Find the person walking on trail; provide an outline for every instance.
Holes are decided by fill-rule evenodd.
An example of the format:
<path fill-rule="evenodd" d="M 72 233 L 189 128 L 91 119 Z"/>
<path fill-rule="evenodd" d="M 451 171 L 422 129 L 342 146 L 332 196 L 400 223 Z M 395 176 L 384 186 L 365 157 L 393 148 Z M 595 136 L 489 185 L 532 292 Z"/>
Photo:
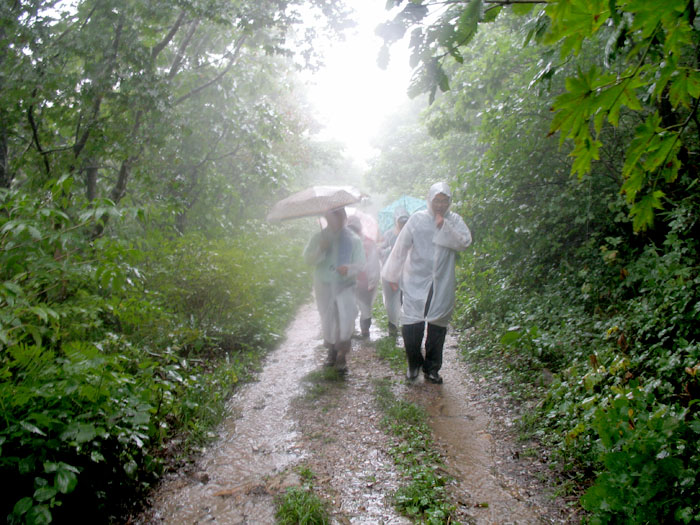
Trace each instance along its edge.
<path fill-rule="evenodd" d="M 455 269 L 457 253 L 466 249 L 471 243 L 471 232 L 459 215 L 448 210 L 451 203 L 451 192 L 447 183 L 439 182 L 430 187 L 427 200 L 428 209 L 413 213 L 399 234 L 394 247 L 382 271 L 382 277 L 394 291 L 400 288 L 403 294 L 402 333 L 408 363 L 407 378 L 414 381 L 422 368 L 427 381 L 434 383 L 443 383 L 439 371 L 442 365 L 443 347 L 448 324 L 454 308 L 456 280 Z M 421 349 L 426 321 L 427 330 L 424 358 Z"/>
<path fill-rule="evenodd" d="M 376 244 L 373 240 L 362 234 L 362 225 L 360 219 L 355 215 L 348 217 L 348 227 L 356 233 L 361 238 L 365 255 L 365 264 L 357 276 L 356 299 L 360 314 L 360 322 L 361 334 L 363 338 L 368 338 L 370 334 L 370 329 L 372 322 L 372 308 L 377 292 L 380 275 L 380 265 L 378 251 Z"/>
<path fill-rule="evenodd" d="M 386 280 L 382 279 L 382 291 L 383 301 L 387 314 L 389 335 L 395 338 L 398 334 L 398 327 L 400 323 L 401 307 L 401 291 L 392 289 L 390 285 Z M 408 212 L 402 207 L 399 207 L 394 210 L 394 220 L 395 224 L 393 228 L 385 233 L 384 239 L 379 250 L 379 255 L 382 265 L 385 265 L 401 230 L 408 220 L 409 216 Z"/>
<path fill-rule="evenodd" d="M 333 366 L 341 373 L 347 372 L 346 358 L 351 346 L 351 339 L 357 314 L 355 299 L 356 276 L 365 264 L 365 256 L 361 240 L 346 226 L 347 215 L 344 207 L 325 213 L 327 226 L 313 236 L 304 250 L 304 258 L 307 263 L 314 266 L 314 293 L 321 320 L 324 344 L 329 351 L 324 365 Z"/>

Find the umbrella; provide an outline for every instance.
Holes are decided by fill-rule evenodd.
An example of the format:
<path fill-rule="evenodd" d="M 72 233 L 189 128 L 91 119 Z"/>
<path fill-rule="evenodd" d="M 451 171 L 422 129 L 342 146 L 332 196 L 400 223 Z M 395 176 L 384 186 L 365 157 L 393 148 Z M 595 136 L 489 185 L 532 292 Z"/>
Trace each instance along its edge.
<path fill-rule="evenodd" d="M 353 207 L 347 207 L 346 209 L 348 217 L 357 216 L 360 221 L 362 229 L 362 235 L 376 242 L 379 238 L 379 228 L 376 219 L 370 215 Z"/>
<path fill-rule="evenodd" d="M 385 232 L 393 227 L 395 222 L 394 217 L 394 210 L 397 208 L 404 208 L 410 215 L 416 211 L 427 208 L 425 200 L 406 195 L 403 195 L 379 211 L 378 217 L 379 221 L 379 226 L 382 232 Z"/>
<path fill-rule="evenodd" d="M 379 238 L 379 230 L 377 221 L 372 216 L 353 207 L 346 207 L 346 212 L 349 220 L 350 216 L 356 216 L 360 221 L 362 229 L 362 235 L 376 242 Z M 319 222 L 322 228 L 327 227 L 327 220 L 323 217 L 319 217 Z"/>
<path fill-rule="evenodd" d="M 267 216 L 268 221 L 278 221 L 324 214 L 325 212 L 358 202 L 363 198 L 363 192 L 351 186 L 313 186 L 279 201 L 273 206 Z"/>

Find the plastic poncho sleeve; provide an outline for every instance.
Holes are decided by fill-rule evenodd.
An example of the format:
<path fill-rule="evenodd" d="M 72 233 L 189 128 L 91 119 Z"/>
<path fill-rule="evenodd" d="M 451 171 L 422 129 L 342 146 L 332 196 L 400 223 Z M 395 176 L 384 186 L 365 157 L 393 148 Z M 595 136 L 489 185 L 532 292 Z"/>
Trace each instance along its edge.
<path fill-rule="evenodd" d="M 326 251 L 321 249 L 321 245 L 322 232 L 316 232 L 309 241 L 304 250 L 303 255 L 305 262 L 310 265 L 315 265 L 322 261 L 326 256 Z"/>
<path fill-rule="evenodd" d="M 343 256 L 348 261 L 345 265 L 348 269 L 347 275 L 341 276 L 337 271 L 338 252 L 340 247 L 340 235 L 334 235 L 324 230 L 313 235 L 305 248 L 303 256 L 306 263 L 315 267 L 314 275 L 316 279 L 327 283 L 336 282 L 343 285 L 354 284 L 355 278 L 365 263 L 364 249 L 361 240 L 349 230 L 343 232 L 347 239 L 351 244 L 349 253 Z M 327 250 L 321 249 L 321 241 L 325 236 L 329 243 Z"/>
<path fill-rule="evenodd" d="M 381 273 L 381 277 L 386 281 L 390 283 L 400 283 L 403 267 L 407 257 L 413 244 L 413 240 L 411 218 L 402 229 L 397 238 Z"/>
<path fill-rule="evenodd" d="M 472 242 L 471 232 L 462 219 L 458 214 L 449 211 L 446 215 L 442 226 L 435 235 L 433 239 L 434 244 L 459 252 L 464 251 Z"/>
<path fill-rule="evenodd" d="M 365 250 L 366 257 L 365 272 L 366 270 L 368 285 L 368 289 L 371 290 L 375 289 L 378 285 L 380 277 L 380 266 L 378 250 L 374 242 L 370 241 L 369 245 L 369 249 Z"/>
<path fill-rule="evenodd" d="M 347 277 L 351 277 L 355 278 L 364 268 L 366 262 L 365 251 L 361 239 L 353 233 L 349 233 L 352 237 L 352 251 L 350 261 L 346 266 L 348 267 Z"/>
<path fill-rule="evenodd" d="M 386 233 L 384 239 L 379 248 L 379 257 L 383 265 L 388 258 L 391 252 L 397 237 L 397 232 L 393 229 Z"/>

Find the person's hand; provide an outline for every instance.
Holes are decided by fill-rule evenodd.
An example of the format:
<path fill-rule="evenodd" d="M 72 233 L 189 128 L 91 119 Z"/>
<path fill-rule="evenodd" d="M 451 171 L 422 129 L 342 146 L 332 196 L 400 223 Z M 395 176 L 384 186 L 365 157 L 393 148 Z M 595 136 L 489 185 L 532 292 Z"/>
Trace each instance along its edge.
<path fill-rule="evenodd" d="M 444 215 L 437 213 L 435 213 L 435 223 L 437 228 L 440 229 L 442 226 L 444 222 Z"/>
<path fill-rule="evenodd" d="M 337 266 L 336 270 L 340 275 L 345 276 L 347 275 L 348 271 L 348 267 L 347 265 L 343 265 L 338 267 Z"/>
<path fill-rule="evenodd" d="M 399 286 L 398 283 L 390 282 L 389 284 L 392 291 L 396 292 L 399 290 Z"/>

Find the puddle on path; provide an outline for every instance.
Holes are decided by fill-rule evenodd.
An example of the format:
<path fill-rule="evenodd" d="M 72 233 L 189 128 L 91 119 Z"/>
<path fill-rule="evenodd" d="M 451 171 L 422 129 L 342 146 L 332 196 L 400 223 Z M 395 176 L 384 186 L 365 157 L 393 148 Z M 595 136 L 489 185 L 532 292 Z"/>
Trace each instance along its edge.
<path fill-rule="evenodd" d="M 196 476 L 186 477 L 178 475 L 164 481 L 154 497 L 154 504 L 145 523 L 161 523 L 189 525 L 204 523 L 234 524 L 253 523 L 274 523 L 274 494 L 286 480 L 273 478 L 293 462 L 298 461 L 302 452 L 296 448 L 296 432 L 294 423 L 287 414 L 291 399 L 300 394 L 300 379 L 315 366 L 314 343 L 318 330 L 315 308 L 310 304 L 301 308 L 297 316 L 286 332 L 286 339 L 267 357 L 257 382 L 244 385 L 233 397 L 229 405 L 233 414 L 220 431 L 220 436 L 216 444 L 205 453 L 195 468 Z"/>

